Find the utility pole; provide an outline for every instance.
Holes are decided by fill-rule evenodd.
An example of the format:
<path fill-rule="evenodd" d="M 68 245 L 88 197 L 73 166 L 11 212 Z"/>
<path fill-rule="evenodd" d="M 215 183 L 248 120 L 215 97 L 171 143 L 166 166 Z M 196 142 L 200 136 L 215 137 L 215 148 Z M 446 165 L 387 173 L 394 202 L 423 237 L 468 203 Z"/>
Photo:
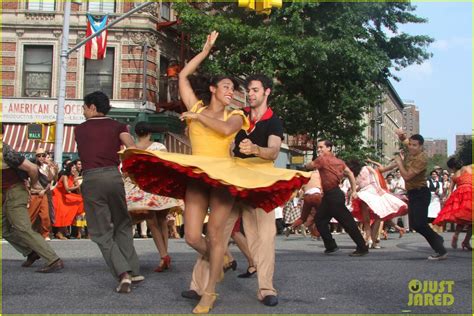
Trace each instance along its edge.
<path fill-rule="evenodd" d="M 122 15 L 99 31 L 91 35 L 70 49 L 68 49 L 71 4 L 74 1 L 66 0 L 64 2 L 64 16 L 61 48 L 61 52 L 60 56 L 61 60 L 59 80 L 58 106 L 56 124 L 55 140 L 54 155 L 55 161 L 58 165 L 62 164 L 63 147 L 62 147 L 64 131 L 64 110 L 66 94 L 66 90 L 67 68 L 69 56 L 71 53 L 78 49 L 91 39 L 99 35 L 104 31 L 118 23 L 124 19 L 141 10 L 147 6 L 152 4 L 155 2 L 146 2 Z"/>

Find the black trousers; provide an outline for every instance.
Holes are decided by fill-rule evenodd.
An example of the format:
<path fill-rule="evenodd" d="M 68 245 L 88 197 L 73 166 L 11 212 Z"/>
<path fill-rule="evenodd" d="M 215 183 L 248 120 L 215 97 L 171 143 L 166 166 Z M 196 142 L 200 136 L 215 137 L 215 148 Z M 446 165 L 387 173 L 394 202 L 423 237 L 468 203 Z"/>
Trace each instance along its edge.
<path fill-rule="evenodd" d="M 329 225 L 330 220 L 334 217 L 350 236 L 357 246 L 357 250 L 367 250 L 367 247 L 363 238 L 352 215 L 345 205 L 345 197 L 343 192 L 338 187 L 329 191 L 325 191 L 320 205 L 316 213 L 315 220 L 317 228 L 321 235 L 326 249 L 332 249 L 338 246 L 337 245 L 330 232 Z"/>
<path fill-rule="evenodd" d="M 409 214 L 410 228 L 421 234 L 428 242 L 434 251 L 440 254 L 443 254 L 447 252 L 443 245 L 443 238 L 435 232 L 432 229 L 428 224 L 428 209 L 431 199 L 431 195 L 428 187 L 422 187 L 424 188 L 408 190 L 408 204 Z"/>

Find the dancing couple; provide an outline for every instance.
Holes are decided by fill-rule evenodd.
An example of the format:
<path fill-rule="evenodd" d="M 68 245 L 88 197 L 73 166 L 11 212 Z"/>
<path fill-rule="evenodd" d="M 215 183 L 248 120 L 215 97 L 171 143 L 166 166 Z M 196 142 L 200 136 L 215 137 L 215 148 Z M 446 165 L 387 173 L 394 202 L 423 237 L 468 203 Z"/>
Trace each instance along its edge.
<path fill-rule="evenodd" d="M 186 242 L 198 252 L 200 256 L 196 264 L 201 272 L 198 276 L 202 279 L 194 285 L 195 298 L 199 299 L 198 305 L 193 309 L 193 313 L 207 313 L 212 309 L 217 297 L 216 284 L 222 277 L 225 250 L 238 214 L 242 212 L 244 226 L 253 258 L 256 265 L 259 284 L 257 298 L 267 305 L 273 306 L 278 303 L 275 289 L 272 284 L 274 261 L 275 216 L 272 210 L 287 201 L 295 189 L 300 187 L 309 180 L 309 173 L 273 168 L 273 161 L 277 158 L 283 135 L 282 124 L 266 104 L 271 91 L 271 80 L 263 76 L 249 77 L 247 86 L 250 108 L 245 110 L 227 110 L 238 86 L 237 82 L 229 76 L 217 76 L 210 79 L 202 96 L 195 87 L 196 82 L 189 77 L 208 56 L 218 36 L 215 31 L 209 35 L 202 51 L 189 61 L 179 74 L 179 89 L 181 98 L 187 109 L 180 118 L 187 122 L 192 151 L 192 155 L 133 149 L 127 149 L 122 156 L 124 170 L 144 191 L 185 200 L 185 210 L 184 214 Z M 208 207 L 211 211 L 207 227 L 207 235 L 202 237 L 203 223 Z M 234 158 L 230 153 L 235 138 Z M 259 253 L 263 248 L 265 253 Z"/>

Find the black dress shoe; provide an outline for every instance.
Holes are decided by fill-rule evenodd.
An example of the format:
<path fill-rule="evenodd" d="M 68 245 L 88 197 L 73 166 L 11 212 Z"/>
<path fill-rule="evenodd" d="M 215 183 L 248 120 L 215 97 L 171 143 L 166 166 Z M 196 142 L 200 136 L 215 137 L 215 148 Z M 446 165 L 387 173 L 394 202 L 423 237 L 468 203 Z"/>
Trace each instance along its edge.
<path fill-rule="evenodd" d="M 327 249 L 323 252 L 326 254 L 328 254 L 333 253 L 339 251 L 339 249 L 336 245 L 336 247 Z"/>
<path fill-rule="evenodd" d="M 357 250 L 350 254 L 349 256 L 354 257 L 358 257 L 366 255 L 369 253 L 368 249 L 363 249 L 365 250 Z"/>
<path fill-rule="evenodd" d="M 251 267 L 248 267 L 247 271 L 245 273 L 241 274 L 238 275 L 238 278 L 249 278 L 253 276 L 257 271 L 255 267 L 251 266 Z M 250 273 L 250 269 L 252 268 L 255 270 L 251 272 Z"/>
<path fill-rule="evenodd" d="M 62 260 L 60 259 L 58 259 L 52 263 L 41 268 L 37 270 L 36 271 L 36 272 L 43 273 L 50 273 L 58 271 L 64 268 L 64 264 Z"/>
<path fill-rule="evenodd" d="M 34 251 L 33 251 L 29 254 L 28 255 L 26 261 L 23 262 L 21 266 L 24 267 L 30 267 L 35 261 L 40 259 L 40 256 Z"/>
<path fill-rule="evenodd" d="M 263 298 L 262 303 L 267 306 L 276 306 L 278 303 L 278 297 L 275 295 L 268 295 Z"/>
<path fill-rule="evenodd" d="M 201 297 L 196 291 L 192 290 L 181 291 L 181 296 L 188 299 L 199 300 L 201 299 Z"/>

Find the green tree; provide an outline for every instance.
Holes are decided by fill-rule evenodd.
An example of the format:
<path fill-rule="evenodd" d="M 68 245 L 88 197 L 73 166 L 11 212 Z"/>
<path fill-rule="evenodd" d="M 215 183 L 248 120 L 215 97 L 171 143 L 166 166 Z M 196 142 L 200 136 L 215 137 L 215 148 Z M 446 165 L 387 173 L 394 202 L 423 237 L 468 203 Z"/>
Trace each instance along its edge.
<path fill-rule="evenodd" d="M 430 172 L 435 169 L 434 168 L 435 166 L 439 166 L 445 170 L 447 170 L 448 169 L 446 164 L 447 160 L 448 159 L 446 155 L 438 154 L 436 154 L 434 155 L 428 159 L 428 163 L 427 168 L 428 172 Z"/>
<path fill-rule="evenodd" d="M 472 164 L 472 157 L 473 149 L 472 136 L 468 138 L 464 138 L 462 142 L 460 147 L 456 153 L 457 158 L 461 160 L 463 163 L 463 165 L 467 165 Z"/>
<path fill-rule="evenodd" d="M 183 31 L 191 34 L 191 45 L 196 50 L 200 49 L 206 35 L 213 29 L 221 32 L 212 59 L 205 64 L 203 71 L 210 73 L 225 73 L 240 76 L 260 72 L 273 77 L 276 83 L 270 104 L 284 120 L 286 131 L 291 134 L 308 133 L 315 140 L 320 137 L 330 138 L 337 145 L 351 151 L 359 151 L 363 144 L 362 132 L 364 127 L 362 121 L 363 115 L 372 106 L 381 100 L 382 93 L 387 80 L 392 77 L 391 69 L 401 69 L 414 63 L 421 63 L 431 55 L 425 49 L 432 39 L 426 36 L 413 36 L 399 31 L 399 24 L 426 22 L 411 12 L 415 9 L 409 2 L 383 2 L 361 3 L 331 2 L 285 2 L 282 9 L 272 11 L 271 16 L 260 15 L 238 8 L 236 2 L 201 4 L 199 9 L 184 3 L 177 5 Z"/>

